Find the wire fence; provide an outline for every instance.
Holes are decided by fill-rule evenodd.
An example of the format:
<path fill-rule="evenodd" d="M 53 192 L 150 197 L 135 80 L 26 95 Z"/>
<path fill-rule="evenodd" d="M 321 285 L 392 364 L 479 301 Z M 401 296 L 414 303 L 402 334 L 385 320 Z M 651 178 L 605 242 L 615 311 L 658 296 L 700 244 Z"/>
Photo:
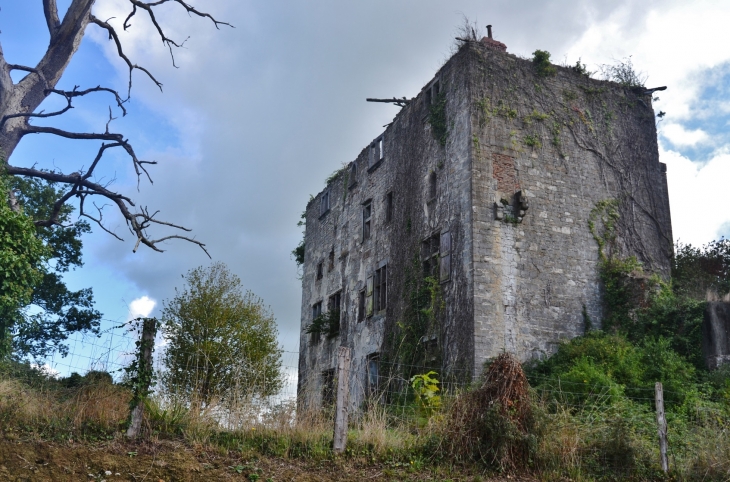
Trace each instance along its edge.
<path fill-rule="evenodd" d="M 278 365 L 279 379 L 274 390 L 262 395 L 237 387 L 242 395 L 237 398 L 226 393 L 226 403 L 218 403 L 211 414 L 223 429 L 295 425 L 303 410 L 317 410 L 330 423 L 334 423 L 333 409 L 337 402 L 337 381 L 344 376 L 350 392 L 346 407 L 350 417 L 350 430 L 364 430 L 368 412 L 380 412 L 384 430 L 401 429 L 408 435 L 434 429 L 446 419 L 456 400 L 462 395 L 479 387 L 467 371 L 452 370 L 448 374 L 429 374 L 419 367 L 391 364 L 378 360 L 354 360 L 352 367 L 342 371 L 331 369 L 307 375 L 303 381 L 298 379 L 299 352 L 281 351 Z M 645 476 L 649 472 L 658 470 L 660 457 L 654 387 L 622 385 L 536 375 L 529 376 L 534 418 L 532 428 L 536 433 L 527 434 L 544 461 L 550 459 L 557 465 L 572 465 L 578 472 L 609 476 Z M 730 476 L 730 390 L 716 392 L 710 395 L 669 389 L 663 390 L 668 428 L 668 453 L 670 470 L 681 472 L 703 469 L 708 473 L 723 472 Z M 104 330 L 99 336 L 75 334 L 68 339 L 68 355 L 64 357 L 58 354 L 31 363 L 40 371 L 55 378 L 66 378 L 75 373 L 84 375 L 92 371 L 108 372 L 116 383 L 124 381 L 126 370 L 136 355 L 139 333 L 122 327 Z M 164 378 L 167 368 L 164 364 L 165 339 L 157 337 L 154 365 L 159 380 Z M 242 361 L 232 375 L 251 382 L 250 372 L 257 368 Z M 164 405 L 165 394 L 158 385 L 154 394 Z M 506 428 L 504 433 L 495 432 L 494 438 L 512 436 Z M 488 423 L 486 415 L 473 424 Z"/>

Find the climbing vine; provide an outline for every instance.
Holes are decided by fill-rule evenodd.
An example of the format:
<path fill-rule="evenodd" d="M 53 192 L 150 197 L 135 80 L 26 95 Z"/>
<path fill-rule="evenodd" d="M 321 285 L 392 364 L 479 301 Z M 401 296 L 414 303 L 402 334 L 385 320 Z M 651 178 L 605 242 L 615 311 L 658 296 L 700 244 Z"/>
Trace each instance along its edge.
<path fill-rule="evenodd" d="M 433 100 L 429 110 L 429 124 L 431 125 L 433 134 L 442 146 L 446 146 L 446 141 L 448 137 L 448 126 L 446 112 L 446 105 L 447 101 L 445 92 L 441 91 Z"/>

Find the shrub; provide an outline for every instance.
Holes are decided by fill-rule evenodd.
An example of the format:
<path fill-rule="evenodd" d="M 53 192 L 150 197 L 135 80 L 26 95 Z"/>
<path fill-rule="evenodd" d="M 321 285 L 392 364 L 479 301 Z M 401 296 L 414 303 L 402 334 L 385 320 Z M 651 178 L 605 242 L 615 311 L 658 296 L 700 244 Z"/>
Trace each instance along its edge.
<path fill-rule="evenodd" d="M 541 50 L 537 50 L 533 52 L 533 57 L 532 61 L 538 75 L 542 77 L 547 77 L 556 75 L 557 69 L 550 62 L 550 53 L 546 51 Z"/>

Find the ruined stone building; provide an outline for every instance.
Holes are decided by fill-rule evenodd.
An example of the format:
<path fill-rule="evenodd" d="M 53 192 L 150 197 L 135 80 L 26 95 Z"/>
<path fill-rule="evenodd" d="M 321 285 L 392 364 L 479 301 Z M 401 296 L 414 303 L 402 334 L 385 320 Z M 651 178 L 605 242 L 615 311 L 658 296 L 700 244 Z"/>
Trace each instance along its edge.
<path fill-rule="evenodd" d="M 598 267 L 600 251 L 638 258 L 647 272 L 669 275 L 672 236 L 665 167 L 659 160 L 651 91 L 590 78 L 578 69 L 544 65 L 508 53 L 503 43 L 487 38 L 464 43 L 417 95 L 403 106 L 390 125 L 307 204 L 302 290 L 299 374 L 300 396 L 317 403 L 330 401 L 339 345 L 352 348 L 351 404 L 356 405 L 376 386 L 379 374 L 399 372 L 401 379 L 433 368 L 440 376 L 469 379 L 479 375 L 485 362 L 506 350 L 526 360 L 552 354 L 561 340 L 584 334 L 588 322 L 600 327 L 602 307 Z"/>

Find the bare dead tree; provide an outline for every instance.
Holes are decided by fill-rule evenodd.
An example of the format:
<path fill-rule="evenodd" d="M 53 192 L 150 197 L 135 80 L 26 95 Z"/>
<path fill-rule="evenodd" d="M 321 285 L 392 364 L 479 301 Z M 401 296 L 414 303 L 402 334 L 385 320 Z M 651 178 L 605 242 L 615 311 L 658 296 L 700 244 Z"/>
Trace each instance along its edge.
<path fill-rule="evenodd" d="M 50 118 L 60 116 L 72 108 L 74 99 L 94 94 L 109 94 L 124 116 L 126 114 L 125 104 L 130 98 L 134 70 L 140 71 L 162 90 L 162 85 L 149 70 L 136 64 L 126 55 L 116 27 L 94 16 L 91 10 L 96 0 L 73 0 L 62 20 L 59 16 L 56 0 L 41 0 L 50 38 L 49 46 L 40 61 L 34 67 L 7 63 L 0 45 L 0 143 L 5 171 L 9 175 L 40 179 L 66 185 L 68 190 L 55 202 L 49 218 L 35 221 L 40 226 L 60 225 L 59 218 L 63 205 L 75 198 L 79 200 L 79 215 L 90 219 L 107 232 L 120 239 L 103 224 L 102 210 L 95 201 L 99 200 L 116 206 L 136 240 L 134 251 L 142 244 L 161 252 L 160 243 L 170 239 L 182 239 L 198 245 L 208 254 L 203 243 L 183 234 L 176 234 L 155 238 L 147 233 L 151 226 L 168 226 L 186 233 L 189 229 L 157 218 L 158 212 L 135 204 L 132 199 L 96 181 L 94 174 L 107 150 L 121 148 L 126 152 L 135 170 L 138 181 L 143 177 L 152 182 L 146 167 L 157 162 L 139 159 L 130 143 L 121 133 L 110 132 L 109 127 L 114 118 L 110 107 L 109 120 L 103 133 L 73 132 L 54 127 L 37 126 L 30 123 L 32 118 Z M 123 95 L 113 88 L 99 86 L 81 89 L 77 86 L 72 90 L 58 90 L 57 85 L 90 25 L 104 30 L 115 44 L 118 56 L 126 63 L 129 72 L 127 93 Z M 101 145 L 90 166 L 75 172 L 65 172 L 13 165 L 11 161 L 13 152 L 23 138 L 30 134 L 44 134 L 70 139 L 101 141 Z M 174 66 L 174 50 L 185 43 L 167 37 L 155 14 L 157 8 L 168 3 L 183 8 L 188 14 L 210 20 L 216 28 L 231 25 L 195 8 L 184 0 L 158 0 L 152 1 L 128 0 L 130 11 L 122 25 L 123 30 L 130 28 L 132 18 L 139 13 L 148 16 L 163 43 L 168 46 Z M 40 105 L 48 96 L 60 96 L 67 103 L 62 109 L 52 112 L 37 111 Z M 10 76 L 13 70 L 28 73 L 16 84 Z M 9 195 L 11 208 L 19 209 L 12 191 Z"/>

